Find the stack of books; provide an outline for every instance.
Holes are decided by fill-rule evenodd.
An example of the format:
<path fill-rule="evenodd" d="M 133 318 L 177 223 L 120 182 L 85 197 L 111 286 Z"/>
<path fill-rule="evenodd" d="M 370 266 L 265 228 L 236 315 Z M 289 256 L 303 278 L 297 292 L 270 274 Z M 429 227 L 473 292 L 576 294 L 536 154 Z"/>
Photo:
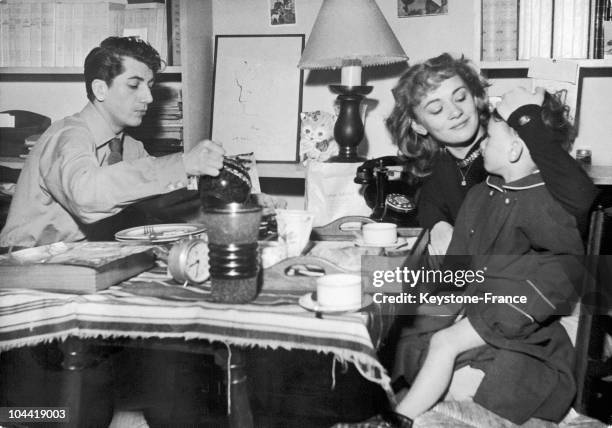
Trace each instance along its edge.
<path fill-rule="evenodd" d="M 0 288 L 27 288 L 81 294 L 100 291 L 149 269 L 155 264 L 155 255 L 150 245 L 138 245 L 113 242 L 84 242 L 68 243 L 61 242 L 27 249 L 0 256 Z"/>
<path fill-rule="evenodd" d="M 25 158 L 40 136 L 51 124 L 51 118 L 33 112 L 21 110 L 10 110 L 0 113 L 0 143 L 0 156 L 5 157 L 20 158 Z"/>
<path fill-rule="evenodd" d="M 519 28 L 520 39 L 518 60 L 526 60 L 535 57 L 549 58 L 551 56 L 553 28 L 553 0 L 522 0 L 520 5 Z"/>
<path fill-rule="evenodd" d="M 160 82 L 152 89 L 153 103 L 149 106 L 147 114 L 144 118 L 142 124 L 137 128 L 130 130 L 130 134 L 142 142 L 149 153 L 154 156 L 160 156 L 171 153 L 179 152 L 183 150 L 183 122 L 182 99 L 181 82 Z"/>
<path fill-rule="evenodd" d="M 164 3 L 150 2 L 129 3 L 125 9 L 122 35 L 138 35 L 143 39 L 147 40 L 153 47 L 157 49 L 162 59 L 167 62 L 168 58 L 168 42 L 167 29 L 166 6 Z"/>
<path fill-rule="evenodd" d="M 555 32 L 553 42 L 552 58 L 586 58 L 588 53 L 589 33 L 589 2 L 582 0 L 567 0 L 555 3 L 554 20 L 553 27 Z"/>
<path fill-rule="evenodd" d="M 165 62 L 168 57 L 168 40 L 165 3 L 153 2 L 130 4 L 125 0 L 6 0 L 0 3 L 0 67 L 82 67 L 87 54 L 108 36 L 139 35 L 157 49 Z"/>
<path fill-rule="evenodd" d="M 483 0 L 482 5 L 482 49 L 481 56 L 483 61 L 493 61 L 516 60 L 517 56 L 518 26 L 517 8 L 518 8 L 517 0 Z"/>
<path fill-rule="evenodd" d="M 561 1 L 547 0 L 482 0 L 482 21 L 481 60 L 486 61 L 525 60 L 533 57 L 556 58 L 586 58 L 588 53 L 589 31 L 589 2 L 582 0 L 565 0 Z"/>

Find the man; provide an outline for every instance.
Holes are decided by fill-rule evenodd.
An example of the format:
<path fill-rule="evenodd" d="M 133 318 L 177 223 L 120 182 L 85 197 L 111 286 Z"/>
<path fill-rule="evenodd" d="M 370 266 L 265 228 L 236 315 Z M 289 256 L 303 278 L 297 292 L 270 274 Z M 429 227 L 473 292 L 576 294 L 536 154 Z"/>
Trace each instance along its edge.
<path fill-rule="evenodd" d="M 0 247 L 11 248 L 30 247 L 62 241 L 69 242 L 82 240 L 89 236 L 90 225 L 101 223 L 135 203 L 159 195 L 170 195 L 165 201 L 184 202 L 189 176 L 218 175 L 223 163 L 224 150 L 220 145 L 207 140 L 199 142 L 186 154 L 179 153 L 157 158 L 149 156 L 142 144 L 125 133 L 126 128 L 139 126 L 152 100 L 151 89 L 162 63 L 159 55 L 148 43 L 133 37 L 109 37 L 89 53 L 83 65 L 88 103 L 81 112 L 53 123 L 41 137 L 28 158 L 20 175 L 5 227 L 0 234 Z M 22 348 L 2 353 L 0 405 L 14 404 L 45 405 L 56 404 L 57 387 L 61 389 L 63 378 L 58 373 L 66 352 L 65 345 L 47 344 L 32 348 Z M 94 347 L 88 357 L 96 362 L 85 367 L 82 395 L 87 414 L 73 415 L 85 426 L 108 426 L 112 412 L 112 395 L 109 391 L 110 360 L 103 356 L 109 352 Z M 142 356 L 124 351 L 118 357 L 133 360 L 130 372 L 141 362 L 161 361 L 160 370 L 177 370 L 177 364 L 195 364 L 184 357 L 169 353 L 158 356 L 148 353 Z M 163 210 L 167 208 L 156 202 L 153 206 Z M 115 365 L 116 372 L 125 366 Z M 193 378 L 198 377 L 193 368 Z"/>
<path fill-rule="evenodd" d="M 158 195 L 166 194 L 186 187 L 190 176 L 208 175 L 217 176 L 222 165 L 224 151 L 220 145 L 208 140 L 198 142 L 189 152 L 173 154 L 157 158 L 149 156 L 142 144 L 125 133 L 126 128 L 139 126 L 152 100 L 151 88 L 161 67 L 160 55 L 147 43 L 134 37 L 109 37 L 90 52 L 85 60 L 84 72 L 87 95 L 89 102 L 81 112 L 56 122 L 43 134 L 29 156 L 20 175 L 5 226 L 0 234 L 0 247 L 29 247 L 63 241 L 69 242 L 85 239 L 89 225 L 112 216 L 138 201 Z"/>

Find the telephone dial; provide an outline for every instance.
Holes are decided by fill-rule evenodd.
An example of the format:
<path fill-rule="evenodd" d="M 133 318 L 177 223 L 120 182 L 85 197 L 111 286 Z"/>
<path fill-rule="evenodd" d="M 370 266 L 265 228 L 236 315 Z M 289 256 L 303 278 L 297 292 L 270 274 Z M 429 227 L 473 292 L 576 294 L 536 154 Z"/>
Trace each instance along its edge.
<path fill-rule="evenodd" d="M 417 226 L 416 211 L 414 200 L 414 189 L 401 179 L 404 171 L 403 162 L 396 156 L 383 156 L 365 162 L 357 168 L 354 183 L 365 185 L 364 198 L 367 204 L 372 210 L 371 219 L 380 222 L 391 222 L 404 227 L 412 227 Z"/>

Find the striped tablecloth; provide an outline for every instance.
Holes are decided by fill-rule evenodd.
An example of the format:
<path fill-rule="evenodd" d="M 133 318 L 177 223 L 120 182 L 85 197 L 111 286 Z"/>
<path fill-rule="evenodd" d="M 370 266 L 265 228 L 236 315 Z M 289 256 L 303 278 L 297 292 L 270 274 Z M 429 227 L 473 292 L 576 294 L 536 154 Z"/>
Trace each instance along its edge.
<path fill-rule="evenodd" d="M 64 294 L 22 289 L 0 289 L 0 351 L 42 343 L 71 336 L 83 338 L 168 338 L 201 339 L 221 342 L 227 345 L 309 350 L 332 354 L 341 362 L 351 362 L 365 378 L 379 384 L 390 394 L 389 377 L 377 358 L 375 345 L 371 337 L 381 337 L 376 331 L 372 332 L 379 310 L 375 305 L 367 312 L 332 315 L 327 313 L 320 318 L 296 304 L 303 292 L 262 292 L 253 303 L 238 305 L 211 303 L 209 288 L 182 287 L 167 279 L 164 272 L 145 272 L 131 280 L 98 293 L 82 295 Z"/>

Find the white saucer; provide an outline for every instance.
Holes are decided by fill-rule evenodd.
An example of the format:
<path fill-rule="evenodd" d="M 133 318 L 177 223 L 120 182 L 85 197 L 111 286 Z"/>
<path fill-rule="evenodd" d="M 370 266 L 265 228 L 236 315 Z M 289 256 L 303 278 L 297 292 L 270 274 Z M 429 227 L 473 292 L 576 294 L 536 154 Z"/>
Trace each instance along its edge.
<path fill-rule="evenodd" d="M 407 243 L 406 238 L 402 237 L 398 237 L 396 241 L 392 243 L 386 244 L 378 244 L 366 243 L 366 242 L 362 240 L 364 239 L 360 237 L 358 238 L 357 238 L 353 241 L 356 246 L 365 247 L 373 247 L 384 248 L 395 247 L 404 244 L 406 241 Z"/>
<path fill-rule="evenodd" d="M 365 308 L 372 304 L 373 300 L 371 295 L 365 293 L 362 298 L 362 302 L 356 305 L 344 306 L 319 306 L 317 302 L 313 298 L 314 292 L 310 292 L 300 297 L 298 302 L 301 307 L 310 311 L 325 313 L 329 313 L 352 312 Z"/>

